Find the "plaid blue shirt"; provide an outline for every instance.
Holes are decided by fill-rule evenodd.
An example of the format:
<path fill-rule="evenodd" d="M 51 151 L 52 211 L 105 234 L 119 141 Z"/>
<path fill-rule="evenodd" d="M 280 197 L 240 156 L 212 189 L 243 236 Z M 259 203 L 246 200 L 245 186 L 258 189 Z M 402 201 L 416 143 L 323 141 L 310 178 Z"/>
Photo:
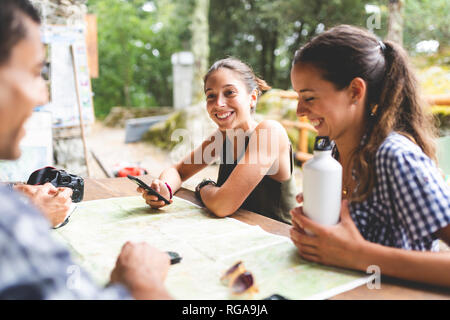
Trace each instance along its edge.
<path fill-rule="evenodd" d="M 350 204 L 350 212 L 354 222 L 365 239 L 369 241 L 392 247 L 421 251 L 438 249 L 436 238 L 433 234 L 440 229 L 450 224 L 450 191 L 442 176 L 430 158 L 424 154 L 421 148 L 404 136 L 397 133 L 391 133 L 381 145 L 376 154 L 376 182 L 370 196 L 364 202 L 354 202 Z"/>
<path fill-rule="evenodd" d="M 103 289 L 96 286 L 84 271 L 71 260 L 69 252 L 60 244 L 52 239 L 50 232 L 50 226 L 46 219 L 35 209 L 25 204 L 15 192 L 9 190 L 5 187 L 0 186 L 0 299 L 130 299 L 131 297 L 127 290 L 121 285 L 113 285 Z"/>

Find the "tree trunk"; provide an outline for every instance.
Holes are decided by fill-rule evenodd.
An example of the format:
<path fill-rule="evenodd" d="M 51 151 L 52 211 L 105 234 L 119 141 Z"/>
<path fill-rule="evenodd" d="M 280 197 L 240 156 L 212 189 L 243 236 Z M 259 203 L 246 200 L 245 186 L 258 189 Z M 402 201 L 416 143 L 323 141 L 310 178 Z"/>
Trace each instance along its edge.
<path fill-rule="evenodd" d="M 386 40 L 392 41 L 397 43 L 401 45 L 403 44 L 403 22 L 404 0 L 389 0 L 389 11 L 388 32 L 386 38 Z"/>
<path fill-rule="evenodd" d="M 191 26 L 192 37 L 191 44 L 191 50 L 194 56 L 194 67 L 192 101 L 193 105 L 204 100 L 203 82 L 203 78 L 208 69 L 209 49 L 209 41 L 208 37 L 209 31 L 208 17 L 210 0 L 195 0 L 195 2 Z"/>
<path fill-rule="evenodd" d="M 131 104 L 130 85 L 132 81 L 132 69 L 133 65 L 130 61 L 130 59 L 124 59 L 124 63 L 120 65 L 123 82 L 122 92 L 123 96 L 123 106 L 130 108 Z M 125 57 L 129 56 L 127 52 L 128 52 L 128 44 L 129 40 L 128 36 L 124 30 L 119 29 L 119 35 L 120 33 L 119 39 L 121 46 L 123 49 L 122 55 Z"/>
<path fill-rule="evenodd" d="M 275 51 L 277 47 L 278 41 L 278 32 L 274 31 L 271 36 L 270 55 L 270 62 L 269 75 L 268 79 L 265 79 L 270 83 L 274 83 L 275 79 L 275 73 L 276 67 L 275 69 L 276 58 Z"/>
<path fill-rule="evenodd" d="M 267 75 L 267 50 L 268 44 L 265 32 L 263 31 L 265 30 L 260 29 L 259 32 L 261 36 L 261 46 L 262 48 L 260 54 L 260 75 L 264 80 Z"/>

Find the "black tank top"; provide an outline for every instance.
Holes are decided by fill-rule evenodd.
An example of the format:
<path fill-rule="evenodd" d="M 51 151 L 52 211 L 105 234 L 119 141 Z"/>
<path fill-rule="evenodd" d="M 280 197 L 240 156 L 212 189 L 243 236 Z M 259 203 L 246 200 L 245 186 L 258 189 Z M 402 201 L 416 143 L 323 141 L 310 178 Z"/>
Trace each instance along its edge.
<path fill-rule="evenodd" d="M 253 190 L 241 206 L 242 209 L 248 210 L 279 221 L 291 224 L 291 217 L 289 211 L 297 206 L 295 198 L 297 193 L 293 171 L 293 156 L 292 147 L 290 144 L 290 169 L 291 175 L 288 180 L 281 182 L 272 179 L 269 175 L 265 175 L 259 183 Z M 221 162 L 218 175 L 217 184 L 219 187 L 223 185 L 230 175 L 244 154 L 249 142 L 249 137 L 246 137 L 245 148 L 233 163 L 227 162 L 227 154 L 233 154 L 232 145 L 228 138 L 225 139 L 222 150 L 221 158 Z"/>

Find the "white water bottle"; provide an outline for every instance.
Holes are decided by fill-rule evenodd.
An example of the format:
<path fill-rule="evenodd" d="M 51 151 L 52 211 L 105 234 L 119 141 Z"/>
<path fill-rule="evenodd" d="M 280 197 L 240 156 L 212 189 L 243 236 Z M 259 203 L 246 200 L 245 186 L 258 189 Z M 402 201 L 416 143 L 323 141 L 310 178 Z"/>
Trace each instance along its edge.
<path fill-rule="evenodd" d="M 333 144 L 327 136 L 317 136 L 315 141 L 313 158 L 307 161 L 303 167 L 303 213 L 312 220 L 323 225 L 334 225 L 338 223 L 340 215 L 342 188 L 342 165 L 332 157 L 332 152 Z M 312 233 L 305 230 L 310 236 Z"/>

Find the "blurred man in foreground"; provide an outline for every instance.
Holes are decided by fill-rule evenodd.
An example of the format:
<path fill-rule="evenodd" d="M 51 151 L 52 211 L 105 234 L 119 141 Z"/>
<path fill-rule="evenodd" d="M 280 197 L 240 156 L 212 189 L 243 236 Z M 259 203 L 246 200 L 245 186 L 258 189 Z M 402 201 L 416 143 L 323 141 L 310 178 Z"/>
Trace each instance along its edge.
<path fill-rule="evenodd" d="M 74 274 L 70 272 L 76 265 L 71 259 L 68 251 L 61 245 L 53 241 L 49 232 L 49 223 L 38 210 L 23 203 L 15 192 L 0 186 L 0 281 L 0 299 L 166 299 L 170 298 L 163 284 L 169 265 L 169 256 L 143 243 L 136 244 L 128 242 L 123 247 L 111 276 L 111 285 L 106 288 L 97 288 L 84 271 Z M 0 159 L 17 159 L 20 155 L 19 143 L 25 132 L 23 126 L 35 106 L 46 102 L 48 93 L 41 75 L 45 54 L 40 35 L 40 17 L 28 0 L 0 0 Z M 43 193 L 37 198 L 44 199 L 55 191 L 36 189 Z"/>

